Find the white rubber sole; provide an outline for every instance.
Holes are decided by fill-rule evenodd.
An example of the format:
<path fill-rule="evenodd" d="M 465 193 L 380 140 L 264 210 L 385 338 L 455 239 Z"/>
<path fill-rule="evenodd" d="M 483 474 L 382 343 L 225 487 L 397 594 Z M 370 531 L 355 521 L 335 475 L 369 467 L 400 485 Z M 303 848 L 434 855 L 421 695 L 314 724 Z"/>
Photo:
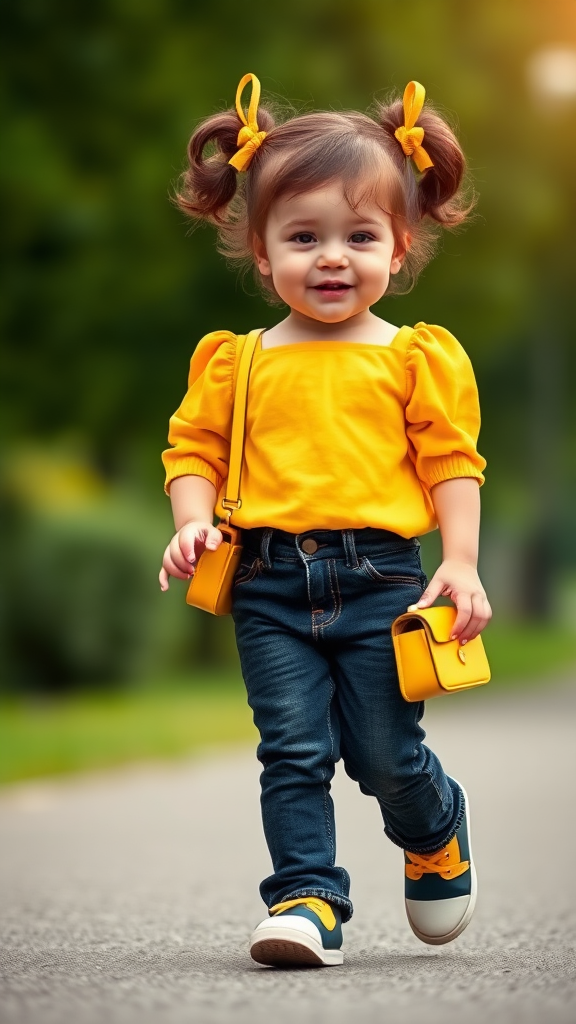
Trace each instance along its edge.
<path fill-rule="evenodd" d="M 439 945 L 449 943 L 459 936 L 469 924 L 474 912 L 477 896 L 477 877 L 472 852 L 468 794 L 463 786 L 459 783 L 464 794 L 466 811 L 466 817 L 471 868 L 471 892 L 469 897 L 457 897 L 453 900 L 423 901 L 405 900 L 406 911 L 412 932 L 423 942 L 432 945 Z M 463 907 L 464 912 L 458 923 L 447 932 L 439 935 L 430 934 L 417 927 L 410 913 L 411 907 L 417 912 L 417 904 L 422 904 L 422 910 L 428 909 L 432 917 L 437 906 L 439 915 L 443 910 L 448 910 L 450 905 L 454 906 L 456 902 Z"/>
<path fill-rule="evenodd" d="M 292 916 L 281 922 L 270 918 L 257 927 L 251 938 L 250 945 L 250 954 L 257 963 L 268 966 L 335 966 L 343 963 L 343 952 L 339 950 L 328 950 L 324 948 L 320 939 L 315 937 L 314 932 L 319 936 L 317 929 L 308 920 Z"/>

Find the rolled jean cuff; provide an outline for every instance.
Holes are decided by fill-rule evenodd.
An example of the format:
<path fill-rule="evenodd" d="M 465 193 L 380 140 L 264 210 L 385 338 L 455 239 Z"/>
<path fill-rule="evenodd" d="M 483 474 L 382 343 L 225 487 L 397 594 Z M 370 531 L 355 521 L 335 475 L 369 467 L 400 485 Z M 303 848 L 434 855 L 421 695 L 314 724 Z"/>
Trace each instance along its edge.
<path fill-rule="evenodd" d="M 384 832 L 392 842 L 404 850 L 420 854 L 428 854 L 436 852 L 442 849 L 452 840 L 460 825 L 465 813 L 465 799 L 463 791 L 457 782 L 448 776 L 446 777 L 453 794 L 453 813 L 448 827 L 439 835 L 435 834 L 426 839 L 422 838 L 405 840 L 385 826 Z"/>
<path fill-rule="evenodd" d="M 304 888 L 295 891 L 283 896 L 279 902 L 284 902 L 290 900 L 306 897 L 317 897 L 339 907 L 342 917 L 342 923 L 346 923 L 351 919 L 353 912 L 353 906 L 350 900 L 327 889 L 315 888 Z"/>

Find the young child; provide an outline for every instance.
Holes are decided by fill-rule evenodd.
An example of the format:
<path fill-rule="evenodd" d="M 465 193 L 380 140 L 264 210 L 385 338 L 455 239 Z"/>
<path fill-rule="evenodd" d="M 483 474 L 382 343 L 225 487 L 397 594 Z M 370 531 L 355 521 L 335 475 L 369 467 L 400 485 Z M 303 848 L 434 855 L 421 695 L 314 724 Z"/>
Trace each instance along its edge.
<path fill-rule="evenodd" d="M 251 937 L 251 955 L 259 964 L 342 964 L 342 924 L 352 917 L 348 873 L 335 863 L 335 830 L 330 785 L 338 759 L 363 792 L 379 801 L 386 835 L 404 851 L 406 910 L 412 930 L 424 942 L 441 945 L 457 937 L 470 921 L 476 897 L 476 878 L 470 850 L 468 801 L 462 785 L 446 775 L 436 755 L 423 742 L 423 704 L 406 703 L 400 694 L 391 639 L 391 622 L 411 604 L 427 607 L 440 595 L 448 595 L 458 607 L 454 633 L 462 645 L 479 634 L 492 614 L 477 572 L 479 492 L 485 460 L 476 452 L 480 413 L 473 371 L 463 348 L 446 329 L 421 322 L 398 328 L 372 313 L 369 307 L 414 278 L 430 257 L 434 232 L 460 224 L 472 208 L 463 195 L 464 155 L 449 126 L 424 101 L 424 88 L 412 81 L 401 100 L 377 106 L 374 117 L 354 112 L 310 112 L 278 124 L 259 102 L 260 82 L 250 73 L 239 84 L 235 109 L 209 117 L 194 131 L 178 203 L 193 218 L 217 224 L 223 252 L 245 265 L 252 264 L 270 300 L 289 306 L 288 316 L 261 333 L 250 376 L 240 508 L 231 519 L 242 530 L 243 560 L 234 580 L 232 611 L 242 670 L 260 739 L 263 826 L 274 869 L 259 890 L 270 912 Z M 177 532 L 165 552 L 159 583 L 166 591 L 170 575 L 186 579 L 204 548 L 215 549 L 223 538 L 212 517 L 221 515 L 229 448 L 237 335 L 221 329 L 202 338 L 192 357 L 188 393 L 170 423 L 170 447 L 163 456 Z M 420 561 L 418 536 L 438 527 L 441 532 L 444 559 L 427 587 Z M 242 90 L 253 82 L 247 118 L 241 104 Z"/>

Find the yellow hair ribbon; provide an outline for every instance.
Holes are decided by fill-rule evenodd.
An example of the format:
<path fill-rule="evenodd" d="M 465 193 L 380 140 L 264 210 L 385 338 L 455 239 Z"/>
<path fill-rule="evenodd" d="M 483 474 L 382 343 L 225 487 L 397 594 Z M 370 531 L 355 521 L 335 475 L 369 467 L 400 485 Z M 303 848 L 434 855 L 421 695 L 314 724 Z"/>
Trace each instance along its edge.
<path fill-rule="evenodd" d="M 434 165 L 429 156 L 422 146 L 422 141 L 424 137 L 424 129 L 420 127 L 414 127 L 423 107 L 425 96 L 425 89 L 421 84 L 412 80 L 406 87 L 403 95 L 404 125 L 395 130 L 395 137 L 399 141 L 406 156 L 412 157 L 419 171 L 421 172 Z"/>
<path fill-rule="evenodd" d="M 247 73 L 241 80 L 238 86 L 236 96 L 236 108 L 238 115 L 244 126 L 240 130 L 237 140 L 238 151 L 228 162 L 238 171 L 245 171 L 248 167 L 254 154 L 268 133 L 259 130 L 257 122 L 257 113 L 261 88 L 258 78 L 253 73 Z M 246 118 L 241 102 L 241 98 L 244 88 L 251 80 L 252 90 L 248 110 L 248 117 Z"/>

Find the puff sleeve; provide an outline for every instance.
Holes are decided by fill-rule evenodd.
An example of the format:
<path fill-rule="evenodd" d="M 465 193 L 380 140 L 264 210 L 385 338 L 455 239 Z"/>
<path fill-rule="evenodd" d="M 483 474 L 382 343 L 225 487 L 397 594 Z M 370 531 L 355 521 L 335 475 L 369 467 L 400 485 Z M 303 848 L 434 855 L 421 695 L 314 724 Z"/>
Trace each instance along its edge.
<path fill-rule="evenodd" d="M 233 384 L 236 349 L 236 335 L 226 331 L 209 333 L 200 340 L 191 358 L 187 392 L 181 405 L 170 419 L 168 439 L 171 447 L 162 453 L 162 460 L 166 471 L 165 490 L 168 495 L 172 480 L 180 476 L 193 474 L 205 477 L 219 490 L 228 470 L 233 402 Z"/>
<path fill-rule="evenodd" d="M 415 328 L 407 350 L 406 373 L 407 378 L 406 429 L 410 444 L 410 454 L 421 482 L 427 489 L 445 480 L 460 477 L 473 477 L 478 479 L 480 486 L 484 481 L 483 471 L 486 462 L 476 449 L 480 425 L 480 414 L 477 388 L 471 363 L 465 351 L 453 335 L 443 328 L 419 323 Z"/>

